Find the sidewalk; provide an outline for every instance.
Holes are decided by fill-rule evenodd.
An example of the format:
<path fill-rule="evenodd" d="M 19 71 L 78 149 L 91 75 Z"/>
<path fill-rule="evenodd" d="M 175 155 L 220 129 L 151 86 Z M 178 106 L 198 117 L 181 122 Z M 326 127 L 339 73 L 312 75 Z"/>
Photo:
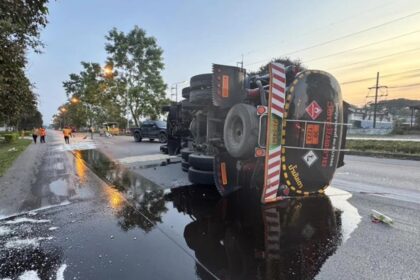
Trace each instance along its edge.
<path fill-rule="evenodd" d="M 49 144 L 31 143 L 26 149 L 14 162 L 3 177 L 0 177 L 0 216 L 16 213 L 30 191 L 30 186 L 34 183 L 41 164 L 41 159 L 48 149 Z"/>

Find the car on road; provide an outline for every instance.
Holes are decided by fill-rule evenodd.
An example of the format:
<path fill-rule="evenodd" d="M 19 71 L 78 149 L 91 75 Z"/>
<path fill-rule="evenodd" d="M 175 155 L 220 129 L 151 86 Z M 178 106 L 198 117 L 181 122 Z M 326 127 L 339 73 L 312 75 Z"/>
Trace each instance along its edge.
<path fill-rule="evenodd" d="M 132 134 L 136 142 L 141 142 L 144 138 L 148 138 L 150 142 L 152 142 L 156 139 L 158 139 L 160 143 L 166 143 L 167 141 L 167 124 L 165 121 L 157 120 L 146 120 L 137 128 L 130 128 Z"/>

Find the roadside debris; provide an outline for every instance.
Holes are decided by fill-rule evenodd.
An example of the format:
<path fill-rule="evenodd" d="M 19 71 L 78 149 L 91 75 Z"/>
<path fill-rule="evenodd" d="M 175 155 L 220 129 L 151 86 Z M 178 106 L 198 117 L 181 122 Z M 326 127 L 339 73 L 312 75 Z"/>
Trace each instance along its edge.
<path fill-rule="evenodd" d="M 371 218 L 373 223 L 379 223 L 381 222 L 389 225 L 393 224 L 393 219 L 383 214 L 376 210 L 372 209 Z"/>
<path fill-rule="evenodd" d="M 13 147 L 9 149 L 8 148 L 8 152 L 15 152 L 18 150 L 14 147 Z"/>

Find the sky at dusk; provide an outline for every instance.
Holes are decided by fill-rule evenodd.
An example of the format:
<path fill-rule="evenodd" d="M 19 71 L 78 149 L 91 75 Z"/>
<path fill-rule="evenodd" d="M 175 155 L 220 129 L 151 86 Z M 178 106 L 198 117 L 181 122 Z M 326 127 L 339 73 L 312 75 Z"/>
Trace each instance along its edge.
<path fill-rule="evenodd" d="M 380 72 L 380 84 L 388 86 L 388 99 L 401 98 L 420 99 L 420 0 L 378 1 L 355 0 L 351 1 L 281 1 L 277 0 L 259 1 L 208 0 L 158 1 L 59 0 L 49 3 L 49 23 L 42 33 L 41 38 L 46 45 L 42 54 L 29 54 L 28 74 L 40 97 L 40 110 L 44 116 L 44 123 L 50 123 L 52 116 L 67 99 L 61 83 L 68 79 L 69 74 L 81 71 L 80 61 L 104 63 L 106 59 L 105 44 L 105 34 L 114 27 L 127 33 L 136 25 L 146 30 L 148 36 L 154 36 L 164 52 L 165 69 L 162 74 L 169 89 L 174 83 L 188 80 L 193 75 L 210 72 L 212 63 L 235 65 L 244 55 L 244 67 L 248 70 L 255 70 L 275 57 L 287 56 L 293 59 L 300 59 L 307 68 L 327 71 L 334 75 L 341 84 L 344 100 L 356 105 L 365 105 L 369 87 L 375 84 L 376 72 Z"/>

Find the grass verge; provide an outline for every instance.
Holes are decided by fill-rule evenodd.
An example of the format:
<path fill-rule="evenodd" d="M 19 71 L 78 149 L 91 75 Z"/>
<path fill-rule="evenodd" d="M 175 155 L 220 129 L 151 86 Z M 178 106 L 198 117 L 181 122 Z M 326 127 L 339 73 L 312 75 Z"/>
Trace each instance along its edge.
<path fill-rule="evenodd" d="M 420 156 L 420 142 L 398 141 L 389 141 L 367 140 L 351 140 L 347 139 L 346 142 L 346 148 L 359 153 L 360 155 L 362 152 L 369 153 L 389 155 L 395 154 L 399 156 L 403 155 L 414 156 Z"/>
<path fill-rule="evenodd" d="M 15 141 L 17 142 L 11 143 L 0 143 L 0 177 L 4 175 L 9 167 L 13 164 L 14 160 L 24 151 L 31 142 L 31 140 L 23 139 L 19 139 Z"/>

